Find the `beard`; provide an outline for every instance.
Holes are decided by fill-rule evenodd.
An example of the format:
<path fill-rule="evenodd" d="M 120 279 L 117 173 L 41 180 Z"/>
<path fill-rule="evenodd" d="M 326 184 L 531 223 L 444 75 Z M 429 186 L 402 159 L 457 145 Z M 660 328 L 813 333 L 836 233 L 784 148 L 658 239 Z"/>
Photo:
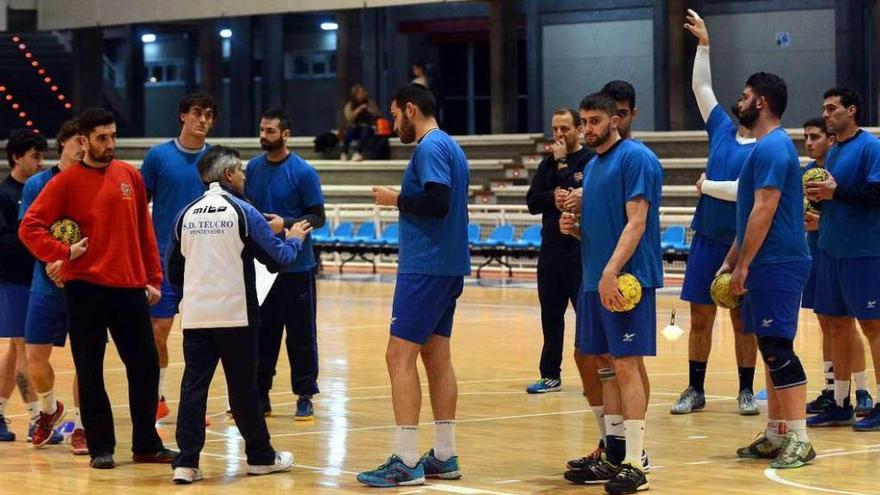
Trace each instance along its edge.
<path fill-rule="evenodd" d="M 96 155 L 91 149 L 86 150 L 86 154 L 90 160 L 101 163 L 110 163 L 114 158 L 114 150 L 105 150 L 102 154 Z"/>
<path fill-rule="evenodd" d="M 273 142 L 265 139 L 260 139 L 260 143 L 261 147 L 264 151 L 271 152 L 281 149 L 284 145 L 283 139 L 279 138 L 279 139 Z"/>
<path fill-rule="evenodd" d="M 602 134 L 593 135 L 593 136 L 585 135 L 587 143 L 591 148 L 595 149 L 600 146 L 607 142 L 611 135 L 611 129 L 610 124 Z"/>
<path fill-rule="evenodd" d="M 407 144 L 414 142 L 415 140 L 416 131 L 414 123 L 405 115 L 403 115 L 400 127 L 397 130 L 398 135 L 402 143 Z"/>
<path fill-rule="evenodd" d="M 735 113 L 741 125 L 752 130 L 759 116 L 759 111 L 756 102 L 752 101 L 751 105 L 747 108 L 740 111 L 736 105 L 733 106 L 738 110 Z"/>

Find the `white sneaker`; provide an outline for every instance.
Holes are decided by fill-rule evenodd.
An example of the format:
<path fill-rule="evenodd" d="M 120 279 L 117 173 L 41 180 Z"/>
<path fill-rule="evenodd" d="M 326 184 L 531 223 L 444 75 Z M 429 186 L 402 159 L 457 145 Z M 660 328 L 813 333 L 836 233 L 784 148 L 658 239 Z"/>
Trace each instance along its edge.
<path fill-rule="evenodd" d="M 349 156 L 346 152 L 342 152 L 339 159 L 342 161 L 347 161 L 349 160 Z"/>
<path fill-rule="evenodd" d="M 197 468 L 185 467 L 175 467 L 172 481 L 176 484 L 190 484 L 197 481 L 201 481 L 203 478 L 201 471 Z"/>
<path fill-rule="evenodd" d="M 360 153 L 359 152 L 355 152 L 352 156 L 352 161 L 362 161 L 364 160 L 364 156 Z"/>
<path fill-rule="evenodd" d="M 248 469 L 247 474 L 252 475 L 262 475 L 291 470 L 294 464 L 294 455 L 290 452 L 276 452 L 274 464 L 268 465 L 248 465 Z"/>

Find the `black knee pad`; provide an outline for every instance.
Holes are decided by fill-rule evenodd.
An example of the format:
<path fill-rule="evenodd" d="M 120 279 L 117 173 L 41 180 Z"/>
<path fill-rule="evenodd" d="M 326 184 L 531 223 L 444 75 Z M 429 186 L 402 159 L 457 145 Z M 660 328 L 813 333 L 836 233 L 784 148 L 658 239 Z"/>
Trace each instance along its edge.
<path fill-rule="evenodd" d="M 806 383 L 806 376 L 802 364 L 793 349 L 793 341 L 788 339 L 776 337 L 758 337 L 757 343 L 772 380 L 775 389 L 783 389 L 801 385 Z"/>

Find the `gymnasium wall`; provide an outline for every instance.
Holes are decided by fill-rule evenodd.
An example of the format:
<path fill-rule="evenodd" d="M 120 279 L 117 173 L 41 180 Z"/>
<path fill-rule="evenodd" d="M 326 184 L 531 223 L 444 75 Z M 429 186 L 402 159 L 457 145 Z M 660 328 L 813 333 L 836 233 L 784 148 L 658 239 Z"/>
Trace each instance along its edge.
<path fill-rule="evenodd" d="M 788 107 L 783 117 L 783 127 L 799 128 L 805 120 L 821 115 L 821 94 L 836 83 L 835 13 L 833 9 L 818 9 L 712 15 L 706 15 L 706 21 L 711 39 L 711 54 L 713 85 L 721 105 L 726 109 L 737 100 L 749 75 L 762 70 L 776 73 L 785 79 L 789 93 Z"/>

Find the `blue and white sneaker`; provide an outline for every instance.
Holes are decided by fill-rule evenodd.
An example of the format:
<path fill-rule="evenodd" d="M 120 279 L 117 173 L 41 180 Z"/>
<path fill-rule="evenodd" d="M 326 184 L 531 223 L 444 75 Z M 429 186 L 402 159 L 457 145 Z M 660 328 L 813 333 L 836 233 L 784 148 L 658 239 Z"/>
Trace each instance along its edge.
<path fill-rule="evenodd" d="M 859 431 L 880 431 L 880 404 L 876 404 L 869 415 L 856 423 L 853 427 L 854 430 Z"/>
<path fill-rule="evenodd" d="M 61 430 L 61 427 L 54 429 L 51 437 L 47 443 L 49 445 L 54 445 L 62 443 L 64 441 L 64 437 L 60 430 Z M 36 422 L 31 422 L 28 429 L 26 440 L 29 443 L 33 441 L 33 435 L 36 430 L 37 424 Z"/>
<path fill-rule="evenodd" d="M 453 456 L 445 461 L 440 461 L 434 454 L 434 450 L 432 449 L 423 455 L 420 461 L 424 468 L 425 478 L 449 480 L 456 480 L 462 477 L 458 456 Z"/>
<path fill-rule="evenodd" d="M 528 394 L 535 394 L 552 392 L 561 391 L 561 379 L 543 378 L 526 388 Z"/>
<path fill-rule="evenodd" d="M 385 463 L 381 465 L 375 470 L 363 472 L 357 475 L 357 480 L 363 484 L 374 487 L 385 487 L 408 486 L 423 485 L 425 481 L 425 472 L 424 465 L 420 462 L 414 467 L 409 467 L 396 455 L 392 455 Z"/>
<path fill-rule="evenodd" d="M 870 394 L 867 390 L 856 390 L 856 400 L 855 413 L 857 417 L 864 417 L 870 414 L 874 406 L 873 400 Z"/>
<path fill-rule="evenodd" d="M 0 441 L 7 442 L 14 441 L 16 437 L 14 432 L 10 431 L 7 426 L 10 421 L 2 415 L 0 415 Z"/>
<path fill-rule="evenodd" d="M 314 419 L 314 410 L 311 398 L 309 395 L 303 395 L 298 398 L 296 406 L 295 421 L 306 421 Z"/>
<path fill-rule="evenodd" d="M 840 407 L 835 403 L 833 406 L 814 416 L 807 418 L 806 423 L 808 427 L 848 426 L 852 425 L 855 421 L 855 415 L 852 406 L 848 404 L 844 407 Z"/>

